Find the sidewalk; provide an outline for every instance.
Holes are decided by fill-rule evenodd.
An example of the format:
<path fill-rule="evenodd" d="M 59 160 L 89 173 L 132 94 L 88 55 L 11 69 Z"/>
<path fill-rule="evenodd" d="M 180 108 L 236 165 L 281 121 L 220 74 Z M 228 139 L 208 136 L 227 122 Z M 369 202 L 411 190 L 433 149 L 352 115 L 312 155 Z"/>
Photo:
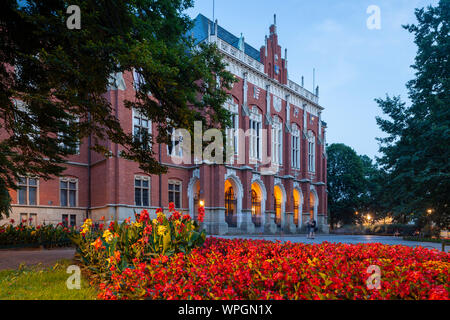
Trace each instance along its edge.
<path fill-rule="evenodd" d="M 40 250 L 41 249 L 27 250 L 0 250 L 0 270 L 11 269 L 17 269 L 22 263 L 28 266 L 40 264 L 44 267 L 53 266 L 58 260 L 65 259 L 70 259 L 68 260 L 74 259 L 75 249 L 71 248 L 61 248 L 63 249 Z"/>

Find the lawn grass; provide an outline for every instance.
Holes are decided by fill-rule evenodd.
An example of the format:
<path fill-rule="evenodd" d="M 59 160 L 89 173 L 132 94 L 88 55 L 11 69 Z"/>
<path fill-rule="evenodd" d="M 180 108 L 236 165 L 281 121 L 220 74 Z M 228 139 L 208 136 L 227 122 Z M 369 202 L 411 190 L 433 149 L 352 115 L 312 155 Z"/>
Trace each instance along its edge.
<path fill-rule="evenodd" d="M 67 267 L 74 262 L 67 260 L 63 260 L 58 262 L 55 266 L 44 268 L 39 266 L 29 267 L 20 267 L 16 270 L 4 270 L 0 271 L 0 300 L 92 300 L 96 299 L 97 293 L 95 289 L 90 286 L 88 280 L 84 277 L 81 278 L 81 289 L 69 290 L 66 285 L 66 281 L 71 274 L 66 273 Z"/>

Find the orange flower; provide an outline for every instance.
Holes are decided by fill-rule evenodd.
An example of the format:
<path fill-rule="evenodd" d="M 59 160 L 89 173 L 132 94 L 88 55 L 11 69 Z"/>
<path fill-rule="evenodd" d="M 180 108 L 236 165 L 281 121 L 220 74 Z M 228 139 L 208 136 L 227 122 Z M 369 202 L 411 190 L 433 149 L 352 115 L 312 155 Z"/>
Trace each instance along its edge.
<path fill-rule="evenodd" d="M 103 247 L 103 243 L 100 237 L 98 238 L 97 239 L 97 240 L 90 244 L 93 246 L 94 246 L 95 249 L 98 250 Z"/>

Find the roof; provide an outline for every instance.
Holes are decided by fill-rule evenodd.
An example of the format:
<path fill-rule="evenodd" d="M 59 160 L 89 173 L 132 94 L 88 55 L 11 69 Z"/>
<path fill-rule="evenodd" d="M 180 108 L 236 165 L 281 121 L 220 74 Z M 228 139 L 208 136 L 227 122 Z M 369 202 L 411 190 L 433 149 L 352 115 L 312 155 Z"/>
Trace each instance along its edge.
<path fill-rule="evenodd" d="M 193 36 L 197 43 L 205 40 L 208 36 L 208 24 L 210 24 L 211 31 L 214 31 L 214 23 L 209 19 L 200 13 L 194 20 L 194 26 L 192 30 Z M 219 24 L 218 29 L 218 38 L 226 42 L 237 49 L 239 49 L 238 45 L 240 37 L 237 37 L 228 31 L 223 28 Z M 245 43 L 245 48 L 244 53 L 256 60 L 261 62 L 260 57 L 260 51 L 251 46 L 247 43 Z"/>

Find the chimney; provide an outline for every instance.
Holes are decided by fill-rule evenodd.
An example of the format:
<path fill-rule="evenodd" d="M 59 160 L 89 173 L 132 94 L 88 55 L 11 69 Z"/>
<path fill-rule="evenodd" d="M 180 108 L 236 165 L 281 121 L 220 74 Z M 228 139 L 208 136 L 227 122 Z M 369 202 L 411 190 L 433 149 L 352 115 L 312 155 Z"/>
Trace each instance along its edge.
<path fill-rule="evenodd" d="M 218 36 L 218 19 L 216 19 L 215 22 L 215 35 L 217 39 Z"/>

